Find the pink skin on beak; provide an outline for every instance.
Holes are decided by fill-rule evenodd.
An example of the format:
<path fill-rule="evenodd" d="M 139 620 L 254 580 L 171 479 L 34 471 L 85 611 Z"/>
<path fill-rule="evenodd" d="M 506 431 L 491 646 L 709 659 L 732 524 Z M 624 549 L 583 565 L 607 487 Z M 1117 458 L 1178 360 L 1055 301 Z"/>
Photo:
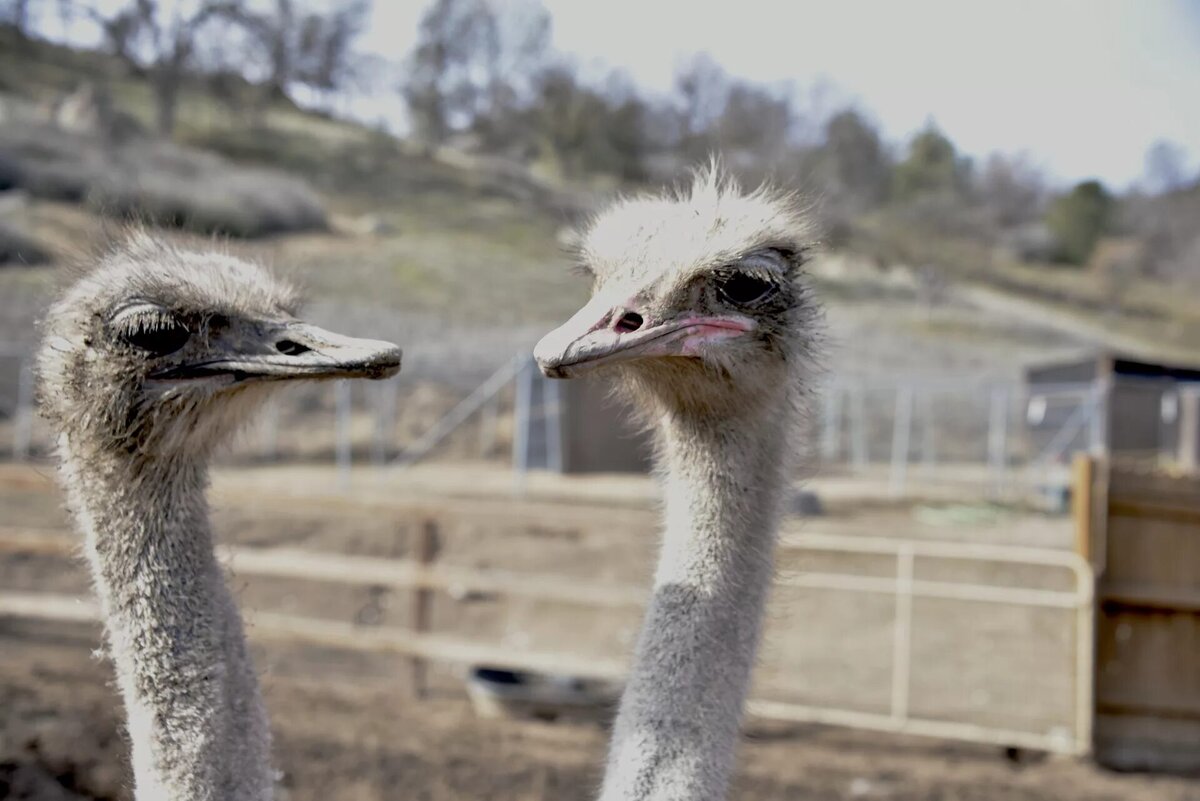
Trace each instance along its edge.
<path fill-rule="evenodd" d="M 712 344 L 743 335 L 754 330 L 757 325 L 753 319 L 739 315 L 717 316 L 685 316 L 657 323 L 650 323 L 637 313 L 635 302 L 615 303 L 610 295 L 595 297 L 563 325 L 546 335 L 534 348 L 534 356 L 544 374 L 553 378 L 572 377 L 604 365 L 641 358 L 671 356 L 698 357 Z"/>

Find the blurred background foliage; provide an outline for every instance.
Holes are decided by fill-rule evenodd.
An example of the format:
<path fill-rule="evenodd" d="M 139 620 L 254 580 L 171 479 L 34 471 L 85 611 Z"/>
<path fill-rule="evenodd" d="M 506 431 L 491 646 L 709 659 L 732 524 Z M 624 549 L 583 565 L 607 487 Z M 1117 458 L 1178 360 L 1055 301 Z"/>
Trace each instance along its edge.
<path fill-rule="evenodd" d="M 907 142 L 888 142 L 868 107 L 830 104 L 825 86 L 765 85 L 738 78 L 702 51 L 681 62 L 670 92 L 648 92 L 619 70 L 598 74 L 553 47 L 551 17 L 537 2 L 496 3 L 485 0 L 435 0 L 425 8 L 414 47 L 395 65 L 358 49 L 372 10 L 367 0 L 331 4 L 305 0 L 123 0 L 94 5 L 74 0 L 0 0 L 0 188 L 112 218 L 134 217 L 169 227 L 245 238 L 347 227 L 411 231 L 414 224 L 479 236 L 513 259 L 544 263 L 571 237 L 559 229 L 576 221 L 602 196 L 676 180 L 714 152 L 749 183 L 766 178 L 804 188 L 822 221 L 827 245 L 880 265 L 902 264 L 938 280 L 968 280 L 1119 318 L 1148 316 L 1171 320 L 1173 341 L 1189 338 L 1200 323 L 1177 289 L 1200 286 L 1200 176 L 1189 172 L 1183 147 L 1163 140 L 1148 149 L 1143 180 L 1123 189 L 1088 180 L 1066 187 L 1052 182 L 1028 153 L 967 157 L 932 119 Z M 404 136 L 337 116 L 339 98 L 384 81 L 404 100 L 408 120 Z M 53 257 L 55 246 L 36 225 L 20 231 L 9 213 L 0 255 L 15 264 Z M 78 50 L 43 36 L 49 18 L 99 25 L 101 47 Z M 441 280 L 396 264 L 414 288 Z"/>

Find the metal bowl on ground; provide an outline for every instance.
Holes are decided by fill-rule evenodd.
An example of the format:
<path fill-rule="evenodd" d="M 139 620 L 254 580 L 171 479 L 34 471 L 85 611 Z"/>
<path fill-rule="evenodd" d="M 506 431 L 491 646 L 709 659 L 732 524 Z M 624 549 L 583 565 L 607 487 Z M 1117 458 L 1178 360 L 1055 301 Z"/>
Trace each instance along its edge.
<path fill-rule="evenodd" d="M 467 691 L 477 714 L 483 717 L 554 721 L 605 721 L 614 713 L 620 694 L 620 687 L 614 683 L 571 676 L 509 670 L 484 666 L 472 666 L 467 675 Z"/>

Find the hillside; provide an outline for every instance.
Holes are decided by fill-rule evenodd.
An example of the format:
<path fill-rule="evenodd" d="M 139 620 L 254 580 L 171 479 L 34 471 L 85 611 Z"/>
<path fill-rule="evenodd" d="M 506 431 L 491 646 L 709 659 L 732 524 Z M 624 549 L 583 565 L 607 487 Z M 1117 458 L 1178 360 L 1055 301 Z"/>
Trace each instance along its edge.
<path fill-rule="evenodd" d="M 189 86 L 182 104 L 178 140 L 184 145 L 216 153 L 240 165 L 273 168 L 303 179 L 316 189 L 330 216 L 332 230 L 231 242 L 231 248 L 268 261 L 305 284 L 321 316 L 352 321 L 362 332 L 399 337 L 408 345 L 410 369 L 469 382 L 510 353 L 531 343 L 539 331 L 576 309 L 587 289 L 571 272 L 560 242 L 562 228 L 577 220 L 596 199 L 581 189 L 547 184 L 516 165 L 446 151 L 430 159 L 405 142 L 373 130 L 276 102 L 256 121 L 229 111 L 198 86 Z M 1008 263 L 966 242 L 915 238 L 868 219 L 846 252 L 833 254 L 813 269 L 828 305 L 837 372 L 877 376 L 946 373 L 1011 375 L 1021 363 L 1102 341 L 1124 350 L 1187 356 L 1187 343 L 1200 341 L 1200 312 L 1188 299 L 1154 285 L 1129 286 L 1118 293 L 1090 273 Z M 49 266 L 0 268 L 0 341 L 27 343 L 33 338 L 32 322 L 64 262 L 76 260 L 115 226 L 74 203 L 29 198 L 4 204 L 5 221 L 24 230 L 53 255 Z M 148 86 L 108 57 L 41 43 L 17 49 L 0 27 L 0 103 L 28 110 L 68 93 L 85 80 L 104 80 L 121 109 L 147 124 L 151 112 Z M 938 270 L 914 269 L 936 251 Z"/>

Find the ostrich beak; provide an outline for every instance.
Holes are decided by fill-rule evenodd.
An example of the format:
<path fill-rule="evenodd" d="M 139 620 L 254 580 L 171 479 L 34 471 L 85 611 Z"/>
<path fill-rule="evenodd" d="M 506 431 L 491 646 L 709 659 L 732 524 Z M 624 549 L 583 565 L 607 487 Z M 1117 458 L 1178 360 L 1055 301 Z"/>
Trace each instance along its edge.
<path fill-rule="evenodd" d="M 534 356 L 544 375 L 553 378 L 570 378 L 604 365 L 650 357 L 700 357 L 708 345 L 753 331 L 757 325 L 753 319 L 739 315 L 705 316 L 687 312 L 667 320 L 653 321 L 634 304 L 613 304 L 611 298 L 598 296 L 588 303 L 567 322 L 547 335 L 535 346 Z"/>
<path fill-rule="evenodd" d="M 153 379 L 178 381 L 208 378 L 225 378 L 234 384 L 252 380 L 311 380 L 349 378 L 383 379 L 398 374 L 401 363 L 401 350 L 393 343 L 345 336 L 299 321 L 287 321 L 276 323 L 243 324 L 212 343 L 215 352 L 209 357 L 167 368 L 152 375 Z"/>

